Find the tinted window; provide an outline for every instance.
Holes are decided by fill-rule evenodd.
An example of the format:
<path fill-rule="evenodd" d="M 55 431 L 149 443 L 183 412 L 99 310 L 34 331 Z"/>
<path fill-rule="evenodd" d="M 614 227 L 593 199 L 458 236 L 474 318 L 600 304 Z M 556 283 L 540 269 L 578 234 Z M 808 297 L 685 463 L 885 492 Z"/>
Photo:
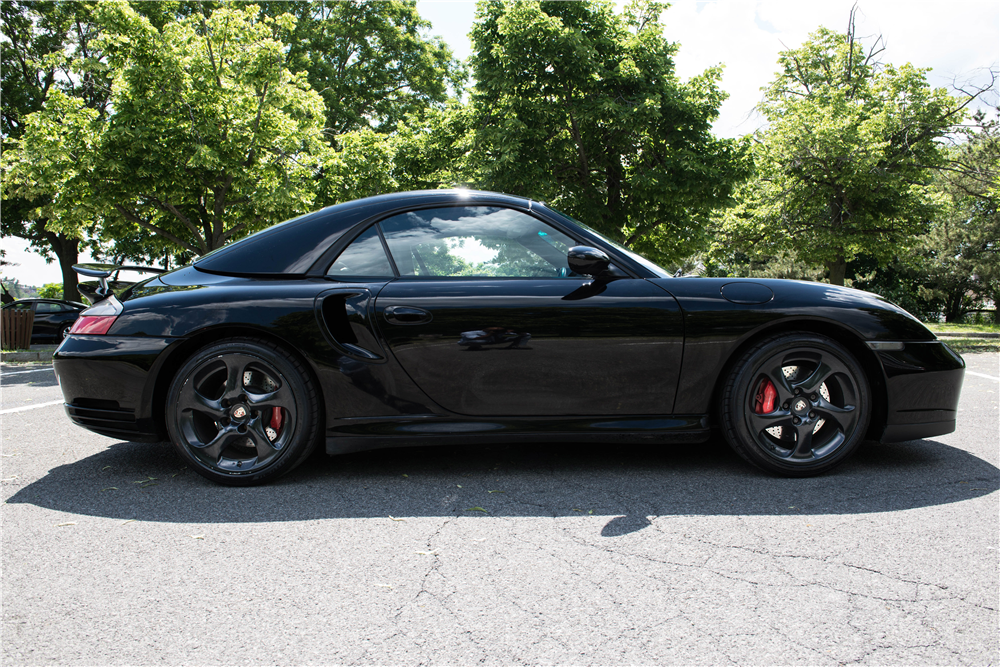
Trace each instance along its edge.
<path fill-rule="evenodd" d="M 342 252 L 328 270 L 327 275 L 344 280 L 357 280 L 377 278 L 392 279 L 394 275 L 376 228 L 373 226 L 358 237 Z"/>
<path fill-rule="evenodd" d="M 39 302 L 36 306 L 35 313 L 51 313 L 60 312 L 64 309 L 60 305 L 51 303 Z"/>
<path fill-rule="evenodd" d="M 565 277 L 570 275 L 565 252 L 575 244 L 572 239 L 530 215 L 502 207 L 473 206 L 429 209 L 409 212 L 388 218 L 380 223 L 391 253 L 402 277 Z"/>

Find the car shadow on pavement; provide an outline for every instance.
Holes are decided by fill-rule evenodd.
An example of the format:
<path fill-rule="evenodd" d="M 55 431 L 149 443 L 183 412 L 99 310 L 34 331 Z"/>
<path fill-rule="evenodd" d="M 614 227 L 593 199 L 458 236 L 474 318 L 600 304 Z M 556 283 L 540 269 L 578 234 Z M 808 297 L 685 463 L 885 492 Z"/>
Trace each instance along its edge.
<path fill-rule="evenodd" d="M 552 517 L 593 515 L 607 522 L 601 534 L 609 538 L 634 532 L 650 524 L 649 517 L 675 515 L 785 515 L 856 514 L 894 511 L 946 504 L 983 496 L 1000 488 L 1000 469 L 967 452 L 930 439 L 890 445 L 866 443 L 849 461 L 829 475 L 793 480 L 770 476 L 744 463 L 719 439 L 698 446 L 546 445 L 447 446 L 379 450 L 333 457 L 317 454 L 295 471 L 270 485 L 245 488 L 217 486 L 191 471 L 169 446 L 119 442 L 92 456 L 57 468 L 13 494 L 6 503 L 24 503 L 69 513 L 141 521 L 189 523 L 272 522 L 336 518 L 456 516 L 495 517 Z"/>

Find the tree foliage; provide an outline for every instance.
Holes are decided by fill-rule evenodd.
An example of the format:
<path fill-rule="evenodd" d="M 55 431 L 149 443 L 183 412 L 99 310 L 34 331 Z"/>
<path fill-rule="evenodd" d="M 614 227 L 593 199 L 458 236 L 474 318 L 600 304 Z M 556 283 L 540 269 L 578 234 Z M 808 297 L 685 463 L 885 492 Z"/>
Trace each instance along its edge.
<path fill-rule="evenodd" d="M 923 292 L 927 298 L 941 300 L 947 321 L 953 321 L 990 299 L 995 305 L 1000 303 L 1000 124 L 997 119 L 986 120 L 982 114 L 976 117 L 978 128 L 965 132 L 965 140 L 948 151 L 948 168 L 940 171 L 934 186 L 942 201 L 941 213 L 935 218 L 927 235 L 921 242 L 920 249 L 929 277 Z"/>
<path fill-rule="evenodd" d="M 377 2 L 341 2 L 330 0 L 288 2 L 264 2 L 260 4 L 262 13 L 273 16 L 288 13 L 298 19 L 287 38 L 287 67 L 294 72 L 305 72 L 310 86 L 322 96 L 326 110 L 325 123 L 327 137 L 336 145 L 338 135 L 365 129 L 389 134 L 409 114 L 434 106 L 442 106 L 448 98 L 449 87 L 459 90 L 464 83 L 465 71 L 454 59 L 449 48 L 439 37 L 425 37 L 421 32 L 431 25 L 419 16 L 414 0 L 388 0 Z"/>
<path fill-rule="evenodd" d="M 261 18 L 254 6 L 221 7 L 207 17 L 196 14 L 158 29 L 125 3 L 104 3 L 94 11 L 104 30 L 101 40 L 115 75 L 111 102 L 114 112 L 107 119 L 94 114 L 73 97 L 56 97 L 28 123 L 33 126 L 10 161 L 13 180 L 24 190 L 32 181 L 51 184 L 62 173 L 61 191 L 102 210 L 106 235 L 127 235 L 137 226 L 194 255 L 203 254 L 231 240 L 307 209 L 314 203 L 316 174 L 328 149 L 322 139 L 323 106 L 320 97 L 311 90 L 303 74 L 292 74 L 285 66 L 285 46 L 275 35 L 292 28 L 293 17 Z"/>
<path fill-rule="evenodd" d="M 19 139 L 25 134 L 30 115 L 42 110 L 53 92 L 73 97 L 83 106 L 102 116 L 108 107 L 109 78 L 104 66 L 104 56 L 97 43 L 98 30 L 92 18 L 93 2 L 2 2 L 0 6 L 0 21 L 3 31 L 0 41 L 0 129 L 5 153 L 15 148 Z M 62 217 L 57 220 L 51 218 L 51 198 L 59 193 L 58 188 L 62 180 L 57 176 L 55 183 L 37 182 L 24 191 L 10 185 L 5 171 L 2 195 L 3 214 L 0 225 L 3 235 L 23 238 L 38 252 L 48 258 L 53 254 L 57 257 L 63 277 L 64 298 L 78 301 L 77 276 L 72 269 L 87 231 L 95 222 L 91 217 Z"/>
<path fill-rule="evenodd" d="M 726 203 L 733 185 L 740 175 L 738 143 L 714 138 L 709 129 L 725 96 L 717 85 L 721 70 L 714 68 L 685 83 L 676 78 L 673 61 L 677 46 L 663 39 L 659 16 L 664 6 L 654 2 L 633 2 L 619 15 L 610 2 L 509 2 L 485 0 L 479 4 L 476 23 L 471 34 L 474 42 L 471 124 L 475 142 L 469 157 L 475 182 L 488 188 L 546 200 L 607 234 L 666 261 L 689 255 L 705 243 L 704 224 L 711 210 Z"/>
<path fill-rule="evenodd" d="M 846 35 L 821 28 L 800 47 L 781 52 L 777 77 L 765 90 L 759 109 L 769 124 L 756 135 L 753 151 L 756 177 L 740 188 L 738 205 L 725 216 L 720 245 L 773 254 L 781 250 L 791 251 L 802 261 L 825 264 L 830 282 L 843 285 L 847 261 L 861 252 L 886 261 L 913 244 L 915 236 L 925 231 L 935 210 L 927 188 L 942 158 L 939 140 L 961 121 L 969 98 L 953 99 L 945 89 L 930 89 L 923 70 L 907 64 L 897 68 L 877 60 L 883 49 L 880 38 L 867 50 L 854 34 L 853 11 Z"/>

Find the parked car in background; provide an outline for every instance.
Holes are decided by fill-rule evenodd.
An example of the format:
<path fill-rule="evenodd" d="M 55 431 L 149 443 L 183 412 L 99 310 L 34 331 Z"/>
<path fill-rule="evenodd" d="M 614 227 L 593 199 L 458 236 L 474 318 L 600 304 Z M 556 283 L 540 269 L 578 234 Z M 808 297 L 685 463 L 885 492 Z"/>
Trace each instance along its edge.
<path fill-rule="evenodd" d="M 32 342 L 55 341 L 60 341 L 66 337 L 73 324 L 87 305 L 79 302 L 51 299 L 21 299 L 3 306 L 3 310 L 30 310 L 34 312 L 34 323 L 32 329 Z"/>

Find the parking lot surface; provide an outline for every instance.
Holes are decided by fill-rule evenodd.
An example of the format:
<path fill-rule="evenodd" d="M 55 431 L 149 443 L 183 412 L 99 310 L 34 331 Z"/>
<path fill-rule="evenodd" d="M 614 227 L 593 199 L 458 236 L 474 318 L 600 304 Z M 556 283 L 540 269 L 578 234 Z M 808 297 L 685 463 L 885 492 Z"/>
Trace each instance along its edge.
<path fill-rule="evenodd" d="M 552 445 L 440 447 L 377 451 L 332 458 L 320 455 L 274 485 L 243 489 L 214 486 L 185 467 L 169 446 L 129 443 L 92 434 L 69 423 L 51 368 L 40 364 L 0 368 L 2 523 L 2 665 L 563 663 L 656 664 L 996 664 L 1000 659 L 998 636 L 1000 489 L 1000 354 L 970 354 L 956 433 L 903 444 L 868 444 L 835 473 L 813 479 L 779 479 L 749 468 L 719 440 L 696 446 L 648 447 Z"/>

